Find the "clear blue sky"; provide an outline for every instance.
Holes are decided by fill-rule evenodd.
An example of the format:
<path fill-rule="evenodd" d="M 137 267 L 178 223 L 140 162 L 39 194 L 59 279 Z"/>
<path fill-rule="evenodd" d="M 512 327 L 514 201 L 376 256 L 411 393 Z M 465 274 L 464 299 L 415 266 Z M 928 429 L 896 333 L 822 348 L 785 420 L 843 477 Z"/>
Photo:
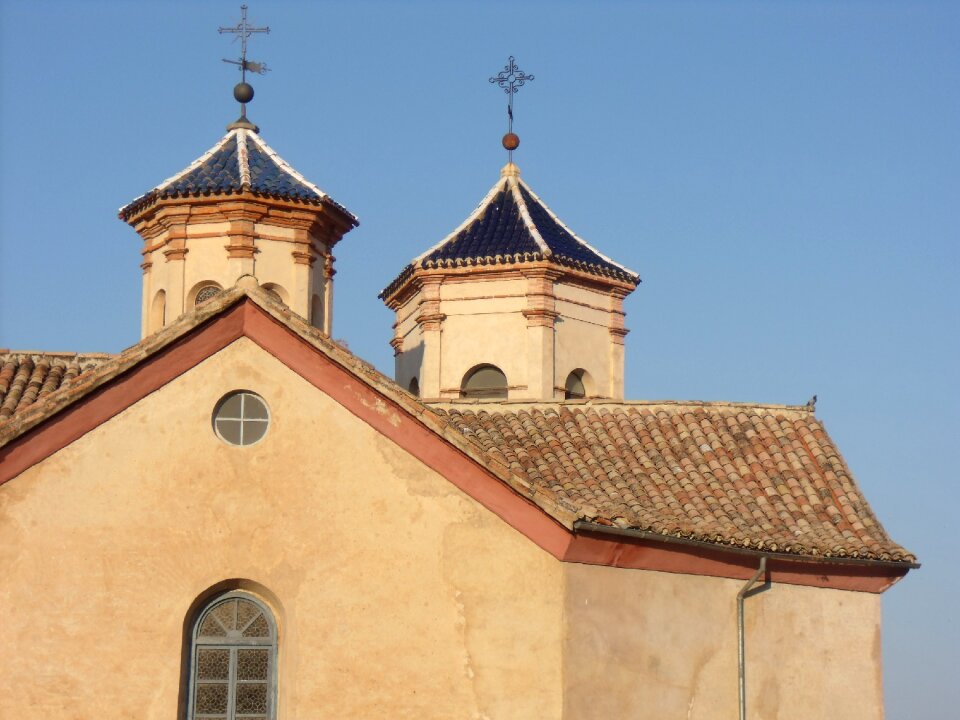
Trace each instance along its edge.
<path fill-rule="evenodd" d="M 960 596 L 959 483 L 955 460 L 960 446 L 960 410 L 957 278 L 960 267 L 960 4 L 942 2 L 484 2 L 251 2 L 250 19 L 274 32 L 251 42 L 251 57 L 266 61 L 274 72 L 254 79 L 257 95 L 249 110 L 266 140 L 289 162 L 359 216 L 362 224 L 338 248 L 335 336 L 390 375 L 390 315 L 375 295 L 409 259 L 440 239 L 467 215 L 499 176 L 506 97 L 487 82 L 512 53 L 536 79 L 516 96 L 516 129 L 523 141 L 516 158 L 525 178 L 570 227 L 609 255 L 641 273 L 644 282 L 628 302 L 628 397 L 802 403 L 817 392 L 821 416 L 888 530 L 925 564 L 884 596 L 884 668 L 889 719 L 940 720 L 960 708 L 957 600 Z M 117 208 L 185 166 L 214 143 L 238 111 L 230 95 L 237 73 L 219 60 L 237 51 L 215 28 L 237 22 L 240 2 L 67 2 L 6 0 L 0 11 L 0 346 L 22 349 L 117 351 L 139 340 L 140 277 L 138 237 L 115 217 Z"/>

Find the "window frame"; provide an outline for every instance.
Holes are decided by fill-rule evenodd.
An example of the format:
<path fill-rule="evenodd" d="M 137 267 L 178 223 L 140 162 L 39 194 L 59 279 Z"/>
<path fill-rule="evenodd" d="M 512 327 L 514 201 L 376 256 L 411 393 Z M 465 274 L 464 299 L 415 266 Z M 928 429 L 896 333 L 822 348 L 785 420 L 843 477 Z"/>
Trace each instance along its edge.
<path fill-rule="evenodd" d="M 234 590 L 213 597 L 198 611 L 191 630 L 187 715 L 188 720 L 202 720 L 225 717 L 229 720 L 241 720 L 245 718 L 261 718 L 276 720 L 278 631 L 273 612 L 268 605 L 251 593 L 240 590 Z M 203 622 L 215 608 L 225 602 L 237 599 L 253 603 L 261 612 L 269 627 L 269 638 L 267 642 L 260 638 L 215 638 L 209 635 L 205 641 L 199 634 Z M 225 649 L 230 651 L 228 670 L 227 712 L 225 716 L 206 713 L 198 715 L 196 711 L 196 694 L 198 685 L 199 653 L 201 649 Z M 255 684 L 259 681 L 240 680 L 236 677 L 237 651 L 243 649 L 266 649 L 268 653 L 267 692 L 266 712 L 261 714 L 247 713 L 238 715 L 235 708 L 237 687 L 242 684 Z"/>
<path fill-rule="evenodd" d="M 258 444 L 266 438 L 271 428 L 273 420 L 270 408 L 265 399 L 257 393 L 244 389 L 237 389 L 227 393 L 220 398 L 215 405 L 212 413 L 211 420 L 216 437 L 229 446 L 236 448 L 247 448 Z M 245 417 L 247 397 L 252 397 L 262 405 L 266 414 L 266 418 Z M 234 442 L 229 439 L 221 432 L 220 421 L 239 422 L 239 442 Z M 221 413 L 226 403 L 234 397 L 240 397 L 240 409 L 238 417 L 222 417 Z M 263 431 L 257 439 L 250 442 L 244 442 L 244 428 L 247 423 L 252 424 L 263 425 Z"/>

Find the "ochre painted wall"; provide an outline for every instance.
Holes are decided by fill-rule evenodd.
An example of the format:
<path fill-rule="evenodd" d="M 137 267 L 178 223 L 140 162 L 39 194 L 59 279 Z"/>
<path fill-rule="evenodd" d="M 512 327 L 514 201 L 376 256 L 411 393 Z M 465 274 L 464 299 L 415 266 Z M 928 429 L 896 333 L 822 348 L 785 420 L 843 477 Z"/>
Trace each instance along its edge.
<path fill-rule="evenodd" d="M 0 676 L 0 718 L 135 718 L 145 720 L 175 719 L 180 695 L 183 627 L 189 606 L 210 587 L 226 579 L 243 577 L 271 591 L 280 628 L 278 718 L 560 719 L 562 701 L 563 565 L 245 338 L 239 341 L 0 488 L 0 605 L 7 661 Z M 271 409 L 273 424 L 264 441 L 246 449 L 226 446 L 211 431 L 211 410 L 220 396 L 239 387 L 261 393 Z"/>
<path fill-rule="evenodd" d="M 567 564 L 566 616 L 567 630 L 564 654 L 564 720 L 586 720 L 631 718 L 657 720 L 730 720 L 738 717 L 738 677 L 736 596 L 744 581 L 647 571 L 624 571 L 607 567 Z M 883 716 L 880 652 L 880 596 L 875 594 L 776 584 L 745 600 L 747 707 L 749 720 L 880 720 Z"/>
<path fill-rule="evenodd" d="M 0 487 L 0 605 L 7 661 L 0 672 L 0 718 L 131 718 L 151 720 L 175 718 L 181 697 L 183 630 L 190 606 L 215 584 L 238 577 L 265 589 L 280 626 L 278 718 L 545 720 L 728 720 L 737 712 L 736 594 L 743 581 L 559 562 L 244 337 L 33 468 Z M 879 720 L 882 716 L 878 595 L 777 584 L 747 600 L 748 717 L 753 720 Z M 265 440 L 249 449 L 226 446 L 211 432 L 211 410 L 222 395 L 240 387 L 263 395 L 274 418 Z"/>

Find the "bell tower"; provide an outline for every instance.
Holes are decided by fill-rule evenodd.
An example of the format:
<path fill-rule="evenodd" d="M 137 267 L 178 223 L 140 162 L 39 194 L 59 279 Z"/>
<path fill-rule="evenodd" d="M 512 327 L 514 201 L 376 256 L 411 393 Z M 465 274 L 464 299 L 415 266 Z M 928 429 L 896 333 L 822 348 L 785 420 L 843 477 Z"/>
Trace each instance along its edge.
<path fill-rule="evenodd" d="M 502 141 L 509 157 L 499 179 L 474 212 L 447 237 L 414 259 L 379 296 L 396 314 L 393 340 L 397 382 L 426 401 L 475 400 L 515 400 L 548 401 L 579 398 L 623 399 L 624 387 L 624 298 L 636 288 L 640 276 L 597 251 L 565 226 L 522 179 L 512 157 L 521 140 L 513 131 L 513 96 L 519 88 L 535 78 L 519 70 L 512 56 L 502 72 L 489 79 L 508 94 L 508 131 Z"/>
<path fill-rule="evenodd" d="M 265 72 L 267 66 L 246 59 L 246 39 L 253 33 L 270 31 L 247 25 L 245 7 L 242 21 L 236 28 L 220 28 L 220 32 L 238 33 L 243 53 L 239 59 L 225 61 L 238 65 L 243 75 L 233 94 L 241 107 L 240 117 L 227 127 L 227 134 L 193 163 L 120 209 L 119 217 L 133 227 L 143 240 L 142 338 L 150 334 L 237 281 L 241 275 L 254 275 L 263 287 L 327 335 L 332 329 L 334 245 L 358 223 L 357 218 L 290 166 L 259 136 L 259 128 L 247 119 L 246 106 L 253 98 L 254 90 L 246 80 L 246 72 Z"/>

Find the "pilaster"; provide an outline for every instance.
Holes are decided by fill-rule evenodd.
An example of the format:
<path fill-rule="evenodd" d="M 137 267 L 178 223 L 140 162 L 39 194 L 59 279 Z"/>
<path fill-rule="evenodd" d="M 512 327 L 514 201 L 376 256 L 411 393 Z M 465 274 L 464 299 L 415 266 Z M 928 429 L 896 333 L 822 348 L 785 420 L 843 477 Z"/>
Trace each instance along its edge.
<path fill-rule="evenodd" d="M 522 312 L 527 324 L 527 393 L 530 399 L 545 400 L 553 400 L 555 392 L 555 323 L 558 317 L 554 287 L 554 283 L 561 274 L 550 270 L 540 269 L 526 275 L 527 279 L 527 307 Z"/>
<path fill-rule="evenodd" d="M 629 331 L 625 326 L 625 313 L 623 309 L 623 300 L 629 292 L 619 288 L 610 291 L 609 358 L 609 387 L 610 397 L 616 400 L 624 399 L 625 369 L 625 337 Z"/>
<path fill-rule="evenodd" d="M 443 279 L 436 277 L 425 277 L 420 292 L 419 309 L 416 320 L 420 328 L 423 346 L 423 355 L 419 380 L 421 396 L 425 398 L 439 398 L 441 394 L 441 350 L 442 324 L 445 317 L 441 310 L 440 287 Z"/>

